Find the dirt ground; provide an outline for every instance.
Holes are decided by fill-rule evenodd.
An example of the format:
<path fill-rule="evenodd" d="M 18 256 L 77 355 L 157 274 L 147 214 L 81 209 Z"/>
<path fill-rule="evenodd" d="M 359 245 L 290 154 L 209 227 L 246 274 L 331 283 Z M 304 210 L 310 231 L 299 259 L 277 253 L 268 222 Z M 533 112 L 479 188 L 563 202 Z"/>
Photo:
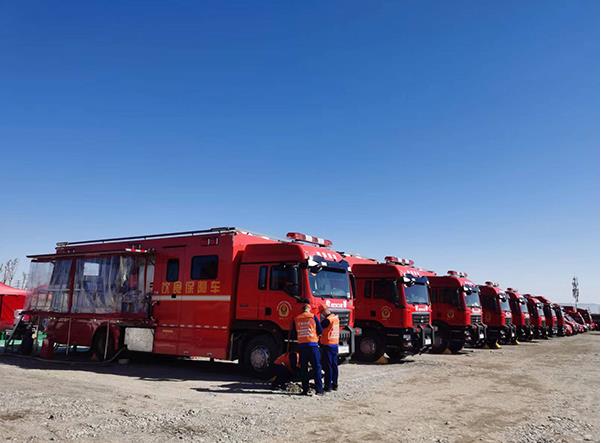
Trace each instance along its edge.
<path fill-rule="evenodd" d="M 475 350 L 456 355 L 420 355 L 398 364 L 380 365 L 347 364 L 341 367 L 340 391 L 321 397 L 304 397 L 281 391 L 272 393 L 267 385 L 242 376 L 236 364 L 149 358 L 131 360 L 129 364 L 93 365 L 53 363 L 4 355 L 0 358 L 0 423 L 4 440 L 157 441 L 189 440 L 200 441 L 366 441 L 441 442 L 528 442 L 599 441 L 599 333 L 503 347 L 499 350 Z"/>

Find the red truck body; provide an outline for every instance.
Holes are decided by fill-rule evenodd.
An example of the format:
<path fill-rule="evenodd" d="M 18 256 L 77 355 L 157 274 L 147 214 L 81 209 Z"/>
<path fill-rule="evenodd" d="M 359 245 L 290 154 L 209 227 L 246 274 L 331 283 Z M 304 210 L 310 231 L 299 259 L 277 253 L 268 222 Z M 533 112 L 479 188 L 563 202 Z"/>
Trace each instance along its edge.
<path fill-rule="evenodd" d="M 533 328 L 534 336 L 536 338 L 548 339 L 548 331 L 542 302 L 532 294 L 525 294 L 524 296 L 527 301 L 529 310 L 531 323 Z"/>
<path fill-rule="evenodd" d="M 375 260 L 350 255 L 344 257 L 351 265 L 351 269 L 356 281 L 355 306 L 355 325 L 363 331 L 357 339 L 355 356 L 361 361 L 376 361 L 386 352 L 390 358 L 395 359 L 408 355 L 424 352 L 431 347 L 433 340 L 433 328 L 431 324 L 431 310 L 429 296 L 428 276 L 435 273 L 415 267 L 411 261 L 390 256 L 382 263 Z"/>
<path fill-rule="evenodd" d="M 593 320 L 591 313 L 589 309 L 581 308 L 577 308 L 577 311 L 581 316 L 584 321 L 587 325 L 590 331 L 591 330 L 596 330 L 599 328 L 598 327 Z"/>
<path fill-rule="evenodd" d="M 482 321 L 482 311 L 479 299 L 479 287 L 467 278 L 467 274 L 449 270 L 447 275 L 439 276 L 428 276 L 430 284 L 432 309 L 432 323 L 435 328 L 435 338 L 432 352 L 441 352 L 448 348 L 453 353 L 459 352 L 465 345 L 477 346 L 485 342 L 486 328 Z"/>
<path fill-rule="evenodd" d="M 55 254 L 32 256 L 32 289 L 28 295 L 27 312 L 35 318 L 46 320 L 49 342 L 92 347 L 99 358 L 106 358 L 125 345 L 129 350 L 181 356 L 239 360 L 251 370 L 261 373 L 284 350 L 294 316 L 301 312 L 304 303 L 309 303 L 316 315 L 320 305 L 326 305 L 341 318 L 340 355 L 350 355 L 353 344 L 353 302 L 348 263 L 336 252 L 327 248 L 331 242 L 297 233 L 289 233 L 290 241 L 282 241 L 234 228 L 213 228 L 207 230 L 70 243 L 58 243 Z"/>
<path fill-rule="evenodd" d="M 0 332 L 12 329 L 16 321 L 16 317 L 22 310 L 25 302 L 26 294 L 25 290 L 14 288 L 0 282 Z"/>
<path fill-rule="evenodd" d="M 589 326 L 582 315 L 576 307 L 567 305 L 563 307 L 565 313 L 569 315 L 574 322 L 579 325 L 578 330 L 580 332 L 584 332 L 589 329 Z"/>
<path fill-rule="evenodd" d="M 507 288 L 505 293 L 509 296 L 509 301 L 512 313 L 512 320 L 513 324 L 516 328 L 517 335 L 520 340 L 529 341 L 533 339 L 534 335 L 533 329 L 528 308 L 528 301 L 521 295 L 517 289 L 511 288 Z"/>
<path fill-rule="evenodd" d="M 558 334 L 558 324 L 556 315 L 555 311 L 552 307 L 552 303 L 547 297 L 540 295 L 534 296 L 543 303 L 543 310 L 545 317 L 548 335 L 550 337 L 554 336 Z"/>
<path fill-rule="evenodd" d="M 483 285 L 479 285 L 480 293 L 480 298 L 483 314 L 483 321 L 486 326 L 486 339 L 489 345 L 495 345 L 499 342 L 506 344 L 516 343 L 516 328 L 513 324 L 512 319 L 512 314 L 508 295 L 495 283 L 488 281 Z"/>

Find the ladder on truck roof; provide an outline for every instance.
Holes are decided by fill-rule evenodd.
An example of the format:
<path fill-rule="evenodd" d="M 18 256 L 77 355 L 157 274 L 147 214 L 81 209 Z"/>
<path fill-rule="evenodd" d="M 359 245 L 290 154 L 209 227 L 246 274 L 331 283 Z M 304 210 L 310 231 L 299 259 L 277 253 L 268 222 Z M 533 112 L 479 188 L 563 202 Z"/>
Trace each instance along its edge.
<path fill-rule="evenodd" d="M 64 247 L 76 245 L 80 245 L 100 243 L 104 243 L 124 241 L 154 239 L 167 237 L 188 236 L 223 233 L 234 232 L 247 232 L 235 227 L 217 227 L 203 230 L 184 231 L 168 233 L 143 235 L 138 236 L 122 237 L 110 238 L 71 242 L 59 242 L 55 245 L 58 247 Z"/>

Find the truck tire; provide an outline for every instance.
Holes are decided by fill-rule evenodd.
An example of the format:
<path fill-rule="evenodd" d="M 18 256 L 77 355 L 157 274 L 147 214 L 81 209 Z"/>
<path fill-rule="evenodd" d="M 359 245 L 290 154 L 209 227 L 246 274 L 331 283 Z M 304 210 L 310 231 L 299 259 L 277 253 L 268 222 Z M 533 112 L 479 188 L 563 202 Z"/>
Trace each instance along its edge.
<path fill-rule="evenodd" d="M 274 360 L 278 357 L 278 348 L 274 339 L 269 335 L 264 334 L 253 337 L 246 342 L 243 353 L 243 365 L 246 370 L 256 377 L 264 379 L 270 375 L 269 369 Z"/>
<path fill-rule="evenodd" d="M 379 334 L 374 330 L 366 330 L 358 339 L 355 351 L 355 356 L 357 360 L 364 362 L 374 362 L 380 359 L 385 352 L 384 341 L 380 334 Z"/>
<path fill-rule="evenodd" d="M 465 344 L 466 343 L 461 341 L 455 340 L 457 341 L 450 341 L 448 345 L 448 348 L 452 354 L 458 354 L 463 348 Z"/>
<path fill-rule="evenodd" d="M 19 349 L 21 354 L 26 355 L 31 355 L 33 351 L 34 340 L 32 336 L 32 332 L 31 329 L 26 329 L 23 334 L 21 341 L 21 343 Z"/>
<path fill-rule="evenodd" d="M 95 334 L 92 347 L 92 351 L 98 361 L 106 361 L 110 360 L 114 357 L 115 353 L 113 334 L 109 330 L 108 341 L 109 339 L 108 346 L 106 346 L 106 342 L 107 336 L 106 328 L 99 328 Z M 106 349 L 106 357 L 105 354 L 105 347 Z"/>
<path fill-rule="evenodd" d="M 434 338 L 430 352 L 434 354 L 438 354 L 442 353 L 446 350 L 449 345 L 447 328 L 443 324 L 438 324 L 436 333 L 434 334 Z"/>

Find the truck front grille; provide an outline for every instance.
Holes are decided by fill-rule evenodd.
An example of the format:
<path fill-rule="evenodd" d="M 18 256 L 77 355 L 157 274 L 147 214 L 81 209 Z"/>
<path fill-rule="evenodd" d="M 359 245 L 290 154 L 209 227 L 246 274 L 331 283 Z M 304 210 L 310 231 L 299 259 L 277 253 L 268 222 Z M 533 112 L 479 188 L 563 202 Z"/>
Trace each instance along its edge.
<path fill-rule="evenodd" d="M 507 326 L 511 326 L 512 324 L 512 319 L 510 318 L 505 318 L 505 325 Z"/>
<path fill-rule="evenodd" d="M 331 312 L 338 316 L 340 324 L 340 327 L 346 327 L 349 325 L 350 319 L 350 311 L 346 310 L 333 310 L 332 308 Z"/>
<path fill-rule="evenodd" d="M 413 326 L 428 324 L 430 323 L 430 314 L 428 313 L 414 313 L 412 317 L 413 321 Z"/>
<path fill-rule="evenodd" d="M 471 315 L 471 324 L 476 324 L 481 323 L 482 319 L 482 316 L 480 315 Z"/>
<path fill-rule="evenodd" d="M 531 323 L 530 318 L 526 318 L 525 321 L 525 323 L 523 323 L 527 326 L 530 326 Z"/>

